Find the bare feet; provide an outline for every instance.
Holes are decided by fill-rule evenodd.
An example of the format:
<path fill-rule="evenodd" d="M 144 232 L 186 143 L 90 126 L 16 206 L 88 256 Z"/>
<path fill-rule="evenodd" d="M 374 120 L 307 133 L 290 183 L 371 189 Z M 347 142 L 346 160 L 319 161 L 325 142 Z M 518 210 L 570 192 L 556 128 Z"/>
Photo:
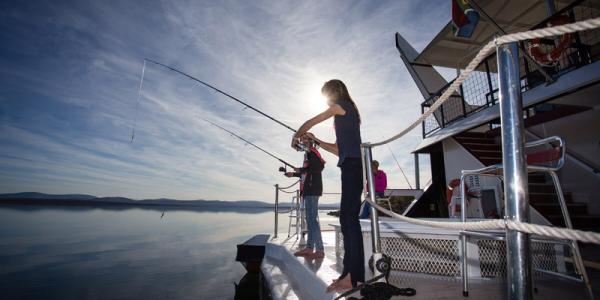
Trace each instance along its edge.
<path fill-rule="evenodd" d="M 334 282 L 328 286 L 326 292 L 328 293 L 345 291 L 353 288 L 350 274 L 349 274 L 344 277 Z"/>
<path fill-rule="evenodd" d="M 313 250 L 309 248 L 305 248 L 301 250 L 294 253 L 294 256 L 307 256 L 312 254 Z"/>
<path fill-rule="evenodd" d="M 306 256 L 307 258 L 312 259 L 320 259 L 325 257 L 325 253 L 322 251 L 316 251 L 313 253 L 311 253 Z"/>

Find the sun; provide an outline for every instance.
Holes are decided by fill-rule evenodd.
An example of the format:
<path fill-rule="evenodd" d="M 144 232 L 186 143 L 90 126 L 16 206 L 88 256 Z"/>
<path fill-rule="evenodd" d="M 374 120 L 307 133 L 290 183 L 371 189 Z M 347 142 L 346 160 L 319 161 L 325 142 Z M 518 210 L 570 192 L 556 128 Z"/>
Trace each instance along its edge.
<path fill-rule="evenodd" d="M 306 100 L 307 105 L 311 112 L 319 112 L 323 111 L 327 108 L 326 99 L 322 94 L 321 90 L 323 83 L 322 81 L 316 81 L 316 80 L 310 83 L 312 84 L 307 85 L 307 89 L 304 94 L 306 95 L 305 102 Z"/>

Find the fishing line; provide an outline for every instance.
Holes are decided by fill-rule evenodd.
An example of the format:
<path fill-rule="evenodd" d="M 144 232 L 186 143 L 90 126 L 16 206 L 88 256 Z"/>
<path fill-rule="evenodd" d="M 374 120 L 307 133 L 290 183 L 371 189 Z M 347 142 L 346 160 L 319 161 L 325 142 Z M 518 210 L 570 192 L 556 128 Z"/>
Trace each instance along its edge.
<path fill-rule="evenodd" d="M 250 145 L 258 149 L 266 154 L 270 156 L 287 166 L 292 168 L 296 168 L 294 166 L 280 158 L 253 143 L 248 140 L 229 130 L 217 124 L 202 117 L 198 116 L 199 118 L 212 125 L 220 129 L 241 140 L 247 144 L 245 145 Z"/>
<path fill-rule="evenodd" d="M 412 186 L 409 181 L 397 159 L 390 146 L 387 144 L 388 149 L 396 163 L 402 174 L 408 185 L 410 189 L 413 189 Z"/>
<path fill-rule="evenodd" d="M 410 189 L 413 189 L 412 186 L 409 181 L 399 162 L 396 157 L 389 144 L 388 142 L 387 146 L 388 150 L 392 156 L 396 163 L 404 178 L 408 185 Z"/>
<path fill-rule="evenodd" d="M 133 142 L 135 135 L 135 129 L 137 121 L 137 118 L 139 107 L 143 85 L 144 78 L 146 65 L 146 60 L 144 60 L 143 65 L 138 92 L 137 100 L 136 101 L 136 105 L 132 127 L 131 142 Z"/>
<path fill-rule="evenodd" d="M 288 125 L 263 112 L 256 108 L 250 105 L 236 97 L 218 88 L 195 77 L 186 73 L 175 68 L 161 63 L 147 58 L 144 59 L 144 60 L 155 64 L 161 66 L 195 81 L 235 101 L 256 112 L 271 120 L 288 129 L 296 133 L 296 130 Z"/>

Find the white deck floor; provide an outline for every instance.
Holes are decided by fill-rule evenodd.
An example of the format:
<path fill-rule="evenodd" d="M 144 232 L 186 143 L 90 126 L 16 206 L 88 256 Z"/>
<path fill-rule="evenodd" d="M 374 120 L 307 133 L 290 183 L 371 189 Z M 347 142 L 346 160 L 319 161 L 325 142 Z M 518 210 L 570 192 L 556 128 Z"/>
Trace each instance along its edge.
<path fill-rule="evenodd" d="M 341 260 L 335 256 L 335 233 L 331 231 L 324 231 L 323 236 L 326 254 L 325 259 L 310 260 L 300 257 L 294 257 L 292 253 L 298 249 L 298 242 L 297 237 L 272 239 L 268 245 L 263 263 L 262 270 L 269 284 L 274 299 L 334 299 L 338 294 L 325 294 L 325 288 L 331 281 L 339 276 L 341 269 Z M 390 278 L 390 283 L 398 287 L 411 287 L 417 290 L 417 295 L 409 299 L 506 299 L 506 283 L 501 280 L 470 280 L 469 298 L 462 298 L 462 285 L 459 278 L 437 277 L 415 273 L 408 273 L 394 272 Z M 554 277 L 542 276 L 535 276 L 537 291 L 534 298 L 547 300 L 554 299 L 587 299 L 585 290 L 581 284 L 571 282 Z M 372 276 L 367 268 L 367 279 Z M 410 297 L 395 297 L 394 299 L 406 299 Z M 360 294 L 351 295 L 360 299 Z"/>

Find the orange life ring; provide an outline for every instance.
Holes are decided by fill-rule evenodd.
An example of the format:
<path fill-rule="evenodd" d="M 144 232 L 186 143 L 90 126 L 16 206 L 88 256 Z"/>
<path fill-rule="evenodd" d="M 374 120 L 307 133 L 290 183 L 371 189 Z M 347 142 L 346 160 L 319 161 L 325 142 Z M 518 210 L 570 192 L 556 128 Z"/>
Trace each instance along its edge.
<path fill-rule="evenodd" d="M 546 65 L 554 65 L 558 60 L 566 49 L 569 48 L 572 42 L 572 34 L 568 33 L 562 35 L 558 44 L 549 52 L 545 52 L 540 49 L 541 39 L 537 38 L 531 40 L 530 45 L 528 49 L 530 54 L 535 60 L 541 64 Z M 552 19 L 548 22 L 548 27 L 567 24 L 570 23 L 569 17 L 562 15 L 556 17 Z"/>

